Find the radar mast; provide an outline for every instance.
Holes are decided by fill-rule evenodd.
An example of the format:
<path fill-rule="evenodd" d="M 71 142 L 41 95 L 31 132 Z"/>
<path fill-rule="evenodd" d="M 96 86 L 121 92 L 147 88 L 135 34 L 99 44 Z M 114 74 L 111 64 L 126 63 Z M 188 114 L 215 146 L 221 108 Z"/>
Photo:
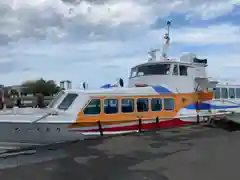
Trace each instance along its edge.
<path fill-rule="evenodd" d="M 155 53 L 160 52 L 160 60 L 164 60 L 168 59 L 167 54 L 168 49 L 170 42 L 170 31 L 171 21 L 167 21 L 167 33 L 165 33 L 164 37 L 164 41 L 162 49 L 162 51 L 159 49 L 153 49 L 149 52 L 148 53 L 149 57 L 148 61 L 157 61 L 158 57 L 157 59 L 157 54 Z"/>
<path fill-rule="evenodd" d="M 170 42 L 170 31 L 171 21 L 167 21 L 167 32 L 164 36 L 164 39 L 165 41 L 163 45 L 162 53 L 162 57 L 163 59 L 167 59 L 167 52 Z"/>

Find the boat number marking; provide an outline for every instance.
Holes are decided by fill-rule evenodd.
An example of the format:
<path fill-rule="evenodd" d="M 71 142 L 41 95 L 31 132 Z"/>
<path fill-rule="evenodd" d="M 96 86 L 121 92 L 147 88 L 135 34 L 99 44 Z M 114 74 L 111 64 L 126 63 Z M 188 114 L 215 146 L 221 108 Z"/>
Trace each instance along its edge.
<path fill-rule="evenodd" d="M 39 128 L 27 128 L 26 131 L 30 132 L 34 131 L 41 132 L 41 129 Z M 16 132 L 20 132 L 20 128 L 14 128 L 13 131 Z M 48 126 L 45 130 L 45 132 L 50 132 L 50 128 Z M 56 128 L 56 131 L 59 132 L 62 130 L 60 128 Z"/>

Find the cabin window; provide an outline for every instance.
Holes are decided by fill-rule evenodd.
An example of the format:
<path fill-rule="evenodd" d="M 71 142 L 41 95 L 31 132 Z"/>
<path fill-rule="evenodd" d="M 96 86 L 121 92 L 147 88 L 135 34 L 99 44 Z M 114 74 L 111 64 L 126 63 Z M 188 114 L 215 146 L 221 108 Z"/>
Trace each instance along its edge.
<path fill-rule="evenodd" d="M 157 98 L 153 98 L 152 100 L 151 98 L 151 107 L 152 111 L 162 111 L 162 99 Z"/>
<path fill-rule="evenodd" d="M 180 72 L 180 76 L 187 76 L 188 75 L 187 70 L 187 66 L 181 65 L 179 67 Z"/>
<path fill-rule="evenodd" d="M 137 76 L 137 68 L 132 68 L 130 77 L 133 77 Z"/>
<path fill-rule="evenodd" d="M 240 98 L 240 88 L 236 88 L 236 98 Z"/>
<path fill-rule="evenodd" d="M 151 65 L 143 65 L 138 67 L 137 70 L 138 68 L 137 76 L 155 75 L 168 75 L 170 72 L 170 64 L 155 64 Z"/>
<path fill-rule="evenodd" d="M 220 99 L 221 97 L 221 93 L 220 88 L 215 88 L 214 93 L 214 99 Z"/>
<path fill-rule="evenodd" d="M 148 99 L 146 98 L 141 98 L 137 99 L 137 111 L 140 112 L 147 112 L 148 110 Z"/>
<path fill-rule="evenodd" d="M 222 99 L 228 99 L 228 89 L 226 88 L 221 88 L 221 95 Z"/>
<path fill-rule="evenodd" d="M 174 109 L 174 99 L 172 98 L 164 98 L 164 110 L 169 111 L 173 111 Z"/>
<path fill-rule="evenodd" d="M 104 113 L 107 114 L 113 114 L 118 113 L 118 100 L 116 99 L 105 99 L 104 102 Z"/>
<path fill-rule="evenodd" d="M 67 110 L 72 104 L 77 97 L 79 95 L 75 93 L 68 93 L 59 105 L 58 108 L 58 109 L 63 110 Z"/>
<path fill-rule="evenodd" d="M 231 99 L 235 99 L 235 88 L 229 88 L 229 96 Z"/>
<path fill-rule="evenodd" d="M 144 72 L 139 71 L 137 74 L 137 76 L 144 76 L 145 75 Z"/>
<path fill-rule="evenodd" d="M 179 72 L 179 70 L 178 65 L 174 65 L 173 71 L 173 75 L 174 75 L 178 76 Z"/>
<path fill-rule="evenodd" d="M 92 99 L 85 109 L 84 110 L 84 114 L 95 115 L 100 114 L 101 110 L 101 100 L 99 99 Z"/>
<path fill-rule="evenodd" d="M 121 102 L 121 111 L 124 113 L 129 113 L 134 112 L 134 100 L 132 99 L 126 98 L 128 99 L 122 99 Z"/>

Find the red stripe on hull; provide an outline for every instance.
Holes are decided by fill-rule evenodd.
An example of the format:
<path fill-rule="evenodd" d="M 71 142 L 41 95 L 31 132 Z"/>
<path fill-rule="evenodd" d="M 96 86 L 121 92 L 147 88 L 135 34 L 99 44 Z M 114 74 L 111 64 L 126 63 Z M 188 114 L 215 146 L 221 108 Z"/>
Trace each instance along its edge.
<path fill-rule="evenodd" d="M 194 122 L 181 121 L 183 120 L 177 119 L 172 119 L 174 120 L 160 121 L 158 124 L 154 122 L 146 124 L 141 124 L 141 130 L 148 130 L 156 128 L 166 128 L 177 127 L 191 124 Z M 116 127 L 102 128 L 103 132 L 117 132 L 124 131 L 139 130 L 139 126 L 137 123 L 136 125 L 124 126 Z M 70 130 L 73 132 L 99 132 L 99 129 L 90 129 L 88 130 Z"/>

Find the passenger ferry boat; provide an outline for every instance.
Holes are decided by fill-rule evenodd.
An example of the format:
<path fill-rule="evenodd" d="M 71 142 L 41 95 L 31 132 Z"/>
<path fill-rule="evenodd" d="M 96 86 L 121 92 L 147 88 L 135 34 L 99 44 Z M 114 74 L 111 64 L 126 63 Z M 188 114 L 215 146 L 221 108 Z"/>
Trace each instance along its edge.
<path fill-rule="evenodd" d="M 122 87 L 124 82 L 120 81 L 120 85 L 105 85 L 98 89 L 94 90 L 82 89 L 84 90 L 69 90 L 61 91 L 49 105 L 47 109 L 32 109 L 28 111 L 15 108 L 10 111 L 5 111 L 0 113 L 0 146 L 12 148 L 25 146 L 49 144 L 59 142 L 78 140 L 101 135 L 108 135 L 142 131 L 157 128 L 166 128 L 180 126 L 221 117 L 237 119 L 240 105 L 240 85 L 220 84 L 218 81 L 208 78 L 206 73 L 207 63 L 207 59 L 199 59 L 193 54 L 183 54 L 179 60 L 169 59 L 166 55 L 167 48 L 170 40 L 168 27 L 168 32 L 165 36 L 165 43 L 163 47 L 163 53 L 158 60 L 156 56 L 156 50 L 151 51 L 151 56 L 148 62 L 136 66 L 132 68 L 127 87 Z"/>

